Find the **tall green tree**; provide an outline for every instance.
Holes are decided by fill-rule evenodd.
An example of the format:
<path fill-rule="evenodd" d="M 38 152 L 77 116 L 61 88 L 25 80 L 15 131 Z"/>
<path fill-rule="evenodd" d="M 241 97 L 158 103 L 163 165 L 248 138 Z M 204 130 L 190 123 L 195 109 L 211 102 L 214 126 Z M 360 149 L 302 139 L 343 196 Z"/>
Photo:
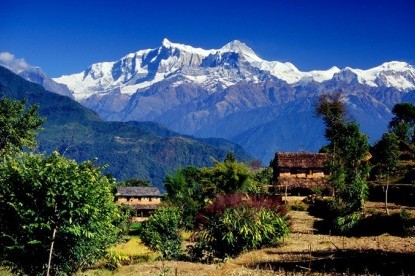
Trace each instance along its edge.
<path fill-rule="evenodd" d="M 26 153 L 18 153 L 12 158 L 6 156 L 0 164 L 0 254 L 1 265 L 11 268 L 13 272 L 33 275 L 38 274 L 70 274 L 89 265 L 105 254 L 105 249 L 116 241 L 118 230 L 116 225 L 121 219 L 112 191 L 114 181 L 102 175 L 100 169 L 96 167 L 90 162 L 78 164 L 74 161 L 66 159 L 55 152 L 48 157 Z"/>
<path fill-rule="evenodd" d="M 186 167 L 188 168 L 178 170 L 173 174 L 167 176 L 164 183 L 167 193 L 165 198 L 166 202 L 170 203 L 179 209 L 182 215 L 182 225 L 186 228 L 191 228 L 195 221 L 195 215 L 202 206 L 203 202 L 200 191 L 201 173 L 200 169 L 192 166 Z"/>
<path fill-rule="evenodd" d="M 400 103 L 396 104 L 392 110 L 394 116 L 390 122 L 389 125 L 390 130 L 397 135 L 399 139 L 405 142 L 413 142 L 414 137 L 415 119 L 415 106 L 410 103 Z"/>
<path fill-rule="evenodd" d="M 25 100 L 19 101 L 13 100 L 6 98 L 2 98 L 0 101 L 0 153 L 21 151 L 24 147 L 29 148 L 33 148 L 37 145 L 35 138 L 44 120 L 39 117 L 37 105 L 27 108 Z"/>
<path fill-rule="evenodd" d="M 374 154 L 372 163 L 374 164 L 374 170 L 377 178 L 381 180 L 385 180 L 386 184 L 385 191 L 385 210 L 387 214 L 389 214 L 388 205 L 388 198 L 389 182 L 390 178 L 397 170 L 399 158 L 399 138 L 395 133 L 391 132 L 386 132 L 378 142 L 374 145 L 373 150 Z"/>
<path fill-rule="evenodd" d="M 357 123 L 346 120 L 346 109 L 341 94 L 321 95 L 316 106 L 316 113 L 324 120 L 326 127 L 325 136 L 329 143 L 323 150 L 331 154 L 327 165 L 330 172 L 330 176 L 329 180 L 334 190 L 335 195 L 335 199 L 334 203 L 338 213 L 336 224 L 340 231 L 346 231 L 352 227 L 358 220 L 368 194 L 368 189 L 366 179 L 368 175 L 369 169 L 367 161 L 370 156 L 368 140 L 367 136 L 361 132 Z"/>

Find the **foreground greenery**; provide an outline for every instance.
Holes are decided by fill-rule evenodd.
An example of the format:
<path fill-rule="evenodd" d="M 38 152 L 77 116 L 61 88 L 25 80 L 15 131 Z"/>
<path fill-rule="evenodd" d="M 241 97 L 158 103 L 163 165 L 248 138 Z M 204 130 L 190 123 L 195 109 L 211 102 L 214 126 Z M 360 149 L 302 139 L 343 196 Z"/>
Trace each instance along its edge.
<path fill-rule="evenodd" d="M 159 208 L 147 221 L 143 222 L 143 226 L 140 235 L 143 243 L 151 249 L 160 253 L 162 258 L 168 260 L 176 259 L 180 256 L 180 252 L 182 240 L 180 229 L 180 219 L 181 213 L 177 208 L 171 207 L 169 208 Z"/>
<path fill-rule="evenodd" d="M 330 173 L 329 179 L 329 183 L 334 193 L 334 200 L 331 208 L 334 217 L 333 228 L 340 232 L 346 232 L 353 228 L 360 219 L 364 207 L 364 203 L 367 199 L 368 195 L 368 187 L 366 181 L 369 175 L 369 168 L 368 164 L 369 154 L 369 145 L 367 136 L 361 132 L 357 123 L 353 121 L 346 120 L 346 108 L 341 94 L 333 94 L 329 95 L 322 95 L 316 107 L 316 112 L 324 121 L 326 126 L 325 137 L 330 143 L 322 150 L 331 154 L 327 163 L 327 167 Z"/>
<path fill-rule="evenodd" d="M 35 275 L 40 274 L 70 274 L 88 266 L 106 254 L 106 248 L 116 242 L 123 217 L 114 201 L 112 190 L 114 186 L 114 180 L 103 175 L 101 169 L 88 162 L 80 164 L 61 156 L 56 151 L 49 156 L 24 152 L 22 149 L 36 146 L 35 136 L 43 120 L 39 117 L 36 106 L 26 109 L 24 101 L 15 101 L 7 99 L 0 99 L 0 108 L 1 127 L 0 136 L 1 145 L 0 174 L 0 265 L 7 267 L 14 273 Z"/>
<path fill-rule="evenodd" d="M 280 201 L 274 198 L 266 196 L 249 196 L 242 194 L 233 194 L 229 195 L 219 195 L 199 213 L 198 218 L 199 222 L 203 229 L 200 233 L 200 237 L 197 241 L 196 246 L 192 249 L 194 254 L 201 259 L 208 258 L 211 256 L 222 259 L 237 256 L 243 252 L 264 247 L 276 246 L 282 238 L 289 234 L 289 229 L 288 222 L 285 216 L 285 210 L 282 206 Z"/>
<path fill-rule="evenodd" d="M 4 154 L 10 152 L 14 152 L 22 150 L 24 147 L 29 148 L 34 148 L 37 144 L 35 138 L 40 127 L 44 120 L 38 116 L 38 107 L 36 105 L 26 109 L 26 100 L 16 101 L 6 98 L 2 98 L 0 101 L 0 154 Z"/>
<path fill-rule="evenodd" d="M 48 157 L 27 153 L 21 153 L 15 156 L 4 158 L 0 165 L 0 218 L 2 222 L 0 226 L 0 254 L 3 264 L 11 268 L 13 272 L 22 272 L 28 274 L 44 273 L 48 268 L 52 274 L 71 273 L 88 266 L 104 255 L 107 247 L 116 242 L 119 231 L 117 225 L 122 220 L 117 206 L 113 201 L 112 180 L 102 175 L 100 170 L 88 161 L 79 165 L 75 161 L 69 160 L 55 153 Z"/>
<path fill-rule="evenodd" d="M 180 170 L 166 178 L 165 184 L 167 192 L 165 205 L 169 207 L 159 209 L 143 226 L 141 237 L 145 244 L 157 251 L 166 259 L 171 259 L 183 257 L 180 251 L 180 229 L 190 229 L 195 232 L 195 245 L 190 247 L 187 253 L 187 258 L 194 260 L 212 261 L 229 257 L 234 257 L 246 251 L 263 247 L 276 245 L 278 241 L 289 233 L 288 223 L 280 198 L 266 194 L 265 186 L 270 183 L 270 174 L 261 170 L 254 172 L 250 167 L 243 163 L 237 162 L 233 154 L 229 153 L 223 162 L 215 161 L 213 166 L 201 168 L 189 167 Z"/>

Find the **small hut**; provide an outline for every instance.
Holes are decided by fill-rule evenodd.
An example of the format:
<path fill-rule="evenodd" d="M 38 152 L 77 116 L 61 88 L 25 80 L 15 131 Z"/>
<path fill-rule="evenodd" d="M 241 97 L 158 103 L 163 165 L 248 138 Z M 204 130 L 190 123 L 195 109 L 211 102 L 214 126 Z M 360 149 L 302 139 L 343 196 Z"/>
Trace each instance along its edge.
<path fill-rule="evenodd" d="M 148 217 L 158 206 L 161 202 L 162 195 L 157 187 L 116 187 L 116 201 L 122 204 L 130 206 L 135 212 L 135 217 Z"/>
<path fill-rule="evenodd" d="M 289 189 L 296 188 L 308 189 L 315 188 L 326 188 L 326 181 L 325 177 L 327 173 L 325 168 L 325 164 L 329 157 L 329 154 L 321 153 L 293 152 L 277 152 L 273 161 L 272 160 L 273 176 L 274 183 L 281 188 Z"/>

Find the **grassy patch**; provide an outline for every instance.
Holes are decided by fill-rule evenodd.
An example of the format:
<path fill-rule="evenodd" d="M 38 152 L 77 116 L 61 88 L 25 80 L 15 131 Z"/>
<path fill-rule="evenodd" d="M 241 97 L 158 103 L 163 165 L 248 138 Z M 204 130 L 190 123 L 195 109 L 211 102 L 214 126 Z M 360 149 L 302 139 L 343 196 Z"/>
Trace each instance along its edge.
<path fill-rule="evenodd" d="M 137 237 L 131 237 L 128 241 L 124 243 L 118 244 L 111 248 L 111 249 L 120 254 L 125 256 L 129 256 L 130 258 L 135 259 L 140 257 L 144 257 L 153 260 L 159 255 L 153 252 L 147 247 L 141 243 L 141 240 Z"/>

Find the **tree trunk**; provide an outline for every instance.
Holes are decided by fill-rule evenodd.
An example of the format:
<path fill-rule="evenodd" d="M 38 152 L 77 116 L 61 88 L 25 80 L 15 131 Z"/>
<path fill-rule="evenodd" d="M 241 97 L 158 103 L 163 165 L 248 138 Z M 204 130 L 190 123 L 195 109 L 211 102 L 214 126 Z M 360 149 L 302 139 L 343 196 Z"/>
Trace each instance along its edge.
<path fill-rule="evenodd" d="M 51 243 L 50 248 L 49 256 L 48 260 L 47 271 L 46 276 L 50 276 L 51 263 L 53 250 L 54 246 L 55 238 L 57 230 L 57 226 L 55 226 L 55 228 L 53 230 Z"/>
<path fill-rule="evenodd" d="M 389 215 L 388 204 L 388 192 L 389 184 L 387 179 L 387 181 L 385 191 L 385 210 L 387 215 Z"/>

